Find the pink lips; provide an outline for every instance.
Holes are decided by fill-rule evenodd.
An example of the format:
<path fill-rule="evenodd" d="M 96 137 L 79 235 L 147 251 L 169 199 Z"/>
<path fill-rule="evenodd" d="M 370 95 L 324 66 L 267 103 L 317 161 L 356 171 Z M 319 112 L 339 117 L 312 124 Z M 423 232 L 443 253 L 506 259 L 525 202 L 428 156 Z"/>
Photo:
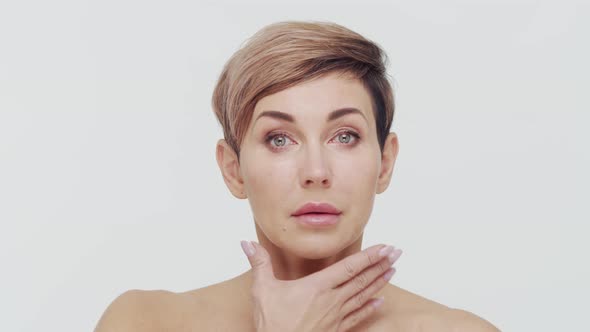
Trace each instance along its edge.
<path fill-rule="evenodd" d="M 295 218 L 297 222 L 304 224 L 308 226 L 319 227 L 323 227 L 330 226 L 335 224 L 339 221 L 340 217 L 341 211 L 331 205 L 327 203 L 315 203 L 311 202 L 304 205 L 291 215 Z"/>
<path fill-rule="evenodd" d="M 311 202 L 306 204 L 305 204 L 292 214 L 293 216 L 297 216 L 302 214 L 313 213 L 341 214 L 340 213 L 342 212 L 333 206 L 327 203 L 315 203 Z"/>

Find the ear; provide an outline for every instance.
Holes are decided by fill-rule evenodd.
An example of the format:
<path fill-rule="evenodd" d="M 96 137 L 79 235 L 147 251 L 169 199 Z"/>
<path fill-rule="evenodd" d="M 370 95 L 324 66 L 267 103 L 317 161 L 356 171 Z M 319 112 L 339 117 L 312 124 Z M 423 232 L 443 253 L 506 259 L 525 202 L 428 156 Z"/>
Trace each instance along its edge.
<path fill-rule="evenodd" d="M 395 162 L 398 154 L 399 146 L 397 135 L 392 132 L 388 134 L 385 142 L 381 162 L 381 167 L 379 176 L 377 184 L 377 189 L 376 193 L 380 194 L 386 190 L 389 185 L 394 167 Z"/>
<path fill-rule="evenodd" d="M 240 167 L 237 155 L 234 151 L 224 139 L 220 139 L 217 143 L 216 148 L 216 157 L 218 165 L 223 176 L 224 181 L 230 191 L 236 198 L 243 199 L 247 198 L 244 188 L 244 183 L 240 171 Z"/>

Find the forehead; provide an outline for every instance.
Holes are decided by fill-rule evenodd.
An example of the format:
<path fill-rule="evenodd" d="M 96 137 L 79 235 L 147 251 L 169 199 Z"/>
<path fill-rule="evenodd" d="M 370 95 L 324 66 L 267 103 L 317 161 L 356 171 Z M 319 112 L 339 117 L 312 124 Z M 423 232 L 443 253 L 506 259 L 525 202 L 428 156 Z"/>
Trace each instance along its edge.
<path fill-rule="evenodd" d="M 306 117 L 326 117 L 328 113 L 341 108 L 357 108 L 362 112 L 367 120 L 373 119 L 372 108 L 372 100 L 370 95 L 360 80 L 348 75 L 337 73 L 331 73 L 315 79 L 307 81 L 265 97 L 260 100 L 256 105 L 253 113 L 252 120 L 256 119 L 260 113 L 269 110 L 274 110 L 291 114 L 296 119 Z"/>

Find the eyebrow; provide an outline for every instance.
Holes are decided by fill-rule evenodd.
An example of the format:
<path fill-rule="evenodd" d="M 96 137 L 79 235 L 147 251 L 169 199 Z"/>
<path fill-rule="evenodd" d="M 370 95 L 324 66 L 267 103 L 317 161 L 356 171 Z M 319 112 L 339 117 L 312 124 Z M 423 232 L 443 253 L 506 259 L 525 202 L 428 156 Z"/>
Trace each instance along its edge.
<path fill-rule="evenodd" d="M 346 107 L 344 108 L 336 109 L 329 114 L 325 122 L 333 121 L 344 116 L 348 114 L 359 114 L 368 122 L 365 116 L 359 109 L 352 107 Z M 269 117 L 293 123 L 297 123 L 293 116 L 287 113 L 282 112 L 274 110 L 268 110 L 260 113 L 257 117 L 255 121 L 263 117 Z"/>

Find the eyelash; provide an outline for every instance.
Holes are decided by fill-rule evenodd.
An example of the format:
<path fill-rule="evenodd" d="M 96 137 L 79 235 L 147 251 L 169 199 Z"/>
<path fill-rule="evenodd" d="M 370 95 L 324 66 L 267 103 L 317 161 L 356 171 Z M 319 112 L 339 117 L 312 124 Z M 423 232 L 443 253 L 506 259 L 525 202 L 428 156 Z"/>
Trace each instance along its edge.
<path fill-rule="evenodd" d="M 265 141 L 266 144 L 270 146 L 271 150 L 277 151 L 285 149 L 286 145 L 282 147 L 275 147 L 270 144 L 274 138 L 278 137 L 279 136 L 284 136 L 291 140 L 286 132 L 275 132 L 266 136 Z M 336 138 L 343 134 L 348 134 L 354 137 L 353 143 L 345 144 L 347 143 L 342 143 L 343 145 L 347 145 L 350 147 L 352 147 L 356 145 L 360 139 L 360 135 L 354 131 L 350 130 L 345 130 L 341 131 L 336 134 Z"/>

